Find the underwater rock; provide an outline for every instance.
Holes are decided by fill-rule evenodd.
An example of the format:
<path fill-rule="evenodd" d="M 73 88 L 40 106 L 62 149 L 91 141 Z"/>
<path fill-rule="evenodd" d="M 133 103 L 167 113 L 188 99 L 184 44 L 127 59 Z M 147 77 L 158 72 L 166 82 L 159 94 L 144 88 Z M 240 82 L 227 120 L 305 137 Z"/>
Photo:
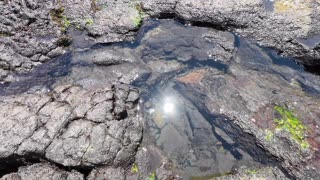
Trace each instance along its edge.
<path fill-rule="evenodd" d="M 302 64 L 313 65 L 320 64 L 320 53 L 319 48 L 306 46 L 298 39 L 303 38 L 310 38 L 320 33 L 319 24 L 319 9 L 320 5 L 318 1 L 303 1 L 281 0 L 272 1 L 264 0 L 234 0 L 226 2 L 222 0 L 217 1 L 215 0 L 206 1 L 196 0 L 169 0 L 165 1 L 159 0 L 145 0 L 143 3 L 143 8 L 150 16 L 157 17 L 165 16 L 169 14 L 173 17 L 176 16 L 185 21 L 195 25 L 211 26 L 217 29 L 232 29 L 244 36 L 251 38 L 256 41 L 265 46 L 275 48 L 285 55 L 297 58 Z M 271 8 L 266 9 L 265 3 L 268 1 Z M 320 40 L 313 39 L 314 42 L 318 44 Z"/>

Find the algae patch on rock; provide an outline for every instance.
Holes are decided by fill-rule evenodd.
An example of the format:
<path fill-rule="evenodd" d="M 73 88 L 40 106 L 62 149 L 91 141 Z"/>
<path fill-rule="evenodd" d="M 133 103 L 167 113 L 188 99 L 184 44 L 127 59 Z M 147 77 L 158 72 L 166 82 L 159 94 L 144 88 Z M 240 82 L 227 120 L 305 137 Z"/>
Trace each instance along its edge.
<path fill-rule="evenodd" d="M 303 124 L 292 112 L 285 108 L 280 106 L 275 106 L 274 109 L 283 117 L 280 119 L 276 119 L 274 120 L 277 125 L 277 129 L 281 129 L 288 131 L 291 135 L 291 137 L 297 141 L 300 145 L 301 147 L 305 149 L 309 147 L 310 146 L 308 142 L 306 141 L 305 137 L 307 129 Z"/>

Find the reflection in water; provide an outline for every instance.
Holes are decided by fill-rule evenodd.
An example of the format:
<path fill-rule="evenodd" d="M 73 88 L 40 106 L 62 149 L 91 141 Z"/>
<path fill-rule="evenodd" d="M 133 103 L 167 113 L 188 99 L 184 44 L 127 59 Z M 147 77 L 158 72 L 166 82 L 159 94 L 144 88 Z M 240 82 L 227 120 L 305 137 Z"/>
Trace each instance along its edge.
<path fill-rule="evenodd" d="M 142 33 L 134 43 L 121 43 L 109 46 L 101 46 L 86 52 L 70 55 L 60 59 L 55 64 L 44 66 L 40 66 L 38 70 L 25 77 L 25 81 L 9 86 L 9 90 L 13 93 L 18 91 L 11 91 L 10 86 L 22 91 L 29 90 L 23 87 L 27 85 L 50 85 L 62 77 L 68 75 L 64 81 L 80 83 L 90 86 L 104 85 L 116 79 L 126 83 L 132 80 L 134 85 L 142 85 L 144 100 L 137 109 L 142 112 L 138 116 L 146 122 L 143 140 L 147 143 L 142 145 L 148 146 L 150 142 L 157 146 L 177 167 L 183 171 L 184 179 L 189 179 L 194 176 L 210 176 L 214 174 L 225 174 L 240 166 L 255 167 L 260 165 L 245 149 L 240 146 L 236 138 L 241 130 L 236 130 L 224 116 L 218 115 L 214 118 L 212 114 L 206 114 L 198 109 L 195 101 L 189 101 L 181 89 L 174 88 L 176 84 L 174 79 L 185 72 L 190 74 L 177 79 L 185 83 L 194 84 L 203 83 L 202 78 L 209 72 L 223 76 L 229 72 L 229 65 L 233 64 L 263 72 L 271 72 L 275 74 L 279 74 L 287 79 L 296 78 L 303 86 L 310 75 L 303 73 L 303 69 L 288 60 L 291 64 L 285 63 L 283 58 L 279 59 L 276 54 L 267 54 L 268 48 L 263 50 L 254 44 L 248 43 L 243 39 L 234 37 L 231 33 L 219 32 L 206 28 L 185 26 L 173 21 L 164 21 L 151 20 L 150 28 L 157 27 L 153 30 L 147 31 L 142 28 Z M 98 66 L 91 62 L 97 61 L 97 57 L 104 61 Z M 234 57 L 233 48 L 237 49 L 237 58 L 231 59 Z M 114 57 L 118 57 L 118 62 L 114 63 Z M 220 58 L 225 61 L 213 61 Z M 318 89 L 311 89 L 315 94 Z M 218 122 L 224 125 L 217 126 Z M 223 81 L 218 81 L 222 86 Z M 225 129 L 230 129 L 227 134 Z"/>
<path fill-rule="evenodd" d="M 209 177 L 230 172 L 235 168 L 242 166 L 259 166 L 260 164 L 254 160 L 249 154 L 242 150 L 236 142 L 219 128 L 212 125 L 208 121 L 214 121 L 214 117 L 207 119 L 200 113 L 193 103 L 186 99 L 180 91 L 175 88 L 175 83 L 171 79 L 167 84 L 156 86 L 157 91 L 148 95 L 141 106 L 143 114 L 146 124 L 144 141 L 151 142 L 161 149 L 166 156 L 174 163 L 177 168 L 182 170 L 183 179 L 192 179 L 192 177 L 200 177 L 205 176 Z"/>
<path fill-rule="evenodd" d="M 174 99 L 171 97 L 166 97 L 164 101 L 163 110 L 166 115 L 168 115 L 172 113 L 174 113 L 175 109 L 175 104 L 173 102 Z"/>

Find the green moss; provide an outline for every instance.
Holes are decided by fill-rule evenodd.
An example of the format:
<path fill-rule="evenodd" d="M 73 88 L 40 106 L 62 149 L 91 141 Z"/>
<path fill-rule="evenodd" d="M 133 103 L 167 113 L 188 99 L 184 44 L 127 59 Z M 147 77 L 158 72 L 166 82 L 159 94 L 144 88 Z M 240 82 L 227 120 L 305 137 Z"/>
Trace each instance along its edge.
<path fill-rule="evenodd" d="M 0 37 L 9 37 L 12 36 L 8 33 L 4 32 L 0 32 Z"/>
<path fill-rule="evenodd" d="M 307 148 L 310 146 L 308 142 L 305 140 L 305 136 L 307 129 L 303 124 L 292 112 L 285 108 L 280 106 L 275 106 L 274 108 L 282 117 L 280 120 L 278 119 L 273 120 L 277 123 L 277 128 L 279 129 L 283 129 L 289 132 L 294 140 L 295 140 L 300 144 L 303 149 Z"/>
<path fill-rule="evenodd" d="M 73 21 L 72 24 L 77 28 L 75 29 L 82 30 L 81 23 L 78 21 Z"/>
<path fill-rule="evenodd" d="M 246 173 L 252 175 L 254 175 L 258 173 L 258 171 L 253 169 L 249 170 L 247 170 Z"/>
<path fill-rule="evenodd" d="M 132 18 L 133 24 L 137 27 L 141 26 L 142 20 L 143 19 L 139 16 Z"/>
<path fill-rule="evenodd" d="M 70 26 L 71 25 L 71 21 L 64 15 L 62 17 L 62 31 L 66 31 Z"/>
<path fill-rule="evenodd" d="M 149 176 L 148 180 L 156 180 L 156 173 L 154 172 Z"/>
<path fill-rule="evenodd" d="M 132 166 L 131 171 L 133 173 L 138 173 L 139 172 L 138 167 L 135 162 Z"/>
<path fill-rule="evenodd" d="M 133 23 L 136 27 L 140 27 L 143 19 L 144 19 L 145 15 L 145 12 L 144 14 L 143 9 L 141 3 L 134 3 L 133 5 L 135 10 L 138 11 L 138 16 L 132 18 Z"/>
<path fill-rule="evenodd" d="M 65 31 L 70 27 L 71 23 L 71 22 L 64 14 L 65 9 L 62 7 L 60 7 L 60 8 L 52 10 L 50 14 L 52 19 L 60 26 L 61 26 L 61 30 L 64 31 Z"/>
<path fill-rule="evenodd" d="M 267 129 L 265 131 L 266 136 L 265 134 L 265 138 L 267 141 L 271 141 L 273 137 L 274 133 L 273 135 L 273 132 Z"/>
<path fill-rule="evenodd" d="M 85 20 L 86 25 L 89 25 L 90 26 L 94 24 L 94 20 L 89 18 Z"/>
<path fill-rule="evenodd" d="M 218 148 L 218 152 L 221 153 L 226 153 L 226 151 L 223 146 L 222 146 Z"/>
<path fill-rule="evenodd" d="M 192 175 L 191 180 L 206 180 L 217 179 L 215 178 L 220 177 L 232 175 L 232 172 L 227 172 L 225 173 L 219 173 L 213 174 L 202 176 L 193 176 Z"/>

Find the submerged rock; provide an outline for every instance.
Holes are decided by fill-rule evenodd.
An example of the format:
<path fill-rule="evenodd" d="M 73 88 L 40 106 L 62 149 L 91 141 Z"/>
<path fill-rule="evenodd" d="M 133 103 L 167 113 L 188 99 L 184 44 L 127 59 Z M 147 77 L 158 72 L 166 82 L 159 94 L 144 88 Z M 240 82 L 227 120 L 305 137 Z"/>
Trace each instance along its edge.
<path fill-rule="evenodd" d="M 289 174 L 302 179 L 307 177 L 312 178 L 317 178 L 315 169 L 317 169 L 319 164 L 318 157 L 319 148 L 317 140 L 318 128 L 319 124 L 318 119 L 319 117 L 318 110 L 319 99 L 314 97 L 313 94 L 308 94 L 303 88 L 306 82 L 304 78 L 312 81 L 312 87 L 317 88 L 319 87 L 316 76 L 310 76 L 304 73 L 288 79 L 282 77 L 287 77 L 291 69 L 277 66 L 269 67 L 266 63 L 263 67 L 258 63 L 251 63 L 247 61 L 248 55 L 253 57 L 249 59 L 255 59 L 259 53 L 256 51 L 235 54 L 241 65 L 235 63 L 230 66 L 227 74 L 204 68 L 186 74 L 177 78 L 178 88 L 191 101 L 196 104 L 198 108 L 207 113 L 212 115 L 221 114 L 225 115 L 231 119 L 239 128 L 255 137 L 258 144 L 274 156 L 282 159 L 281 162 L 283 167 L 287 170 Z M 288 133 L 289 130 L 282 129 L 277 126 L 275 121 L 277 112 L 273 109 L 277 106 L 284 106 L 291 110 L 301 121 L 308 130 L 304 132 L 300 140 L 296 140 L 292 134 Z M 190 81 L 188 77 L 200 70 L 203 71 L 202 76 L 196 81 Z M 222 129 L 230 133 L 234 133 L 233 129 L 226 128 Z M 223 122 L 216 121 L 213 123 L 223 126 Z M 268 63 L 268 58 L 265 57 L 263 62 Z M 302 141 L 304 138 L 306 142 Z"/>
<path fill-rule="evenodd" d="M 240 180 L 244 179 L 249 180 L 263 179 L 278 180 L 289 180 L 289 178 L 284 175 L 278 168 L 274 167 L 264 167 L 266 168 L 256 169 L 247 169 L 243 168 L 238 171 L 235 175 L 228 175 L 221 177 L 209 179 L 211 180 L 215 179 L 216 180 Z"/>
<path fill-rule="evenodd" d="M 145 21 L 136 41 L 105 46 L 101 45 L 81 52 L 76 51 L 52 64 L 45 64 L 26 76 L 17 76 L 19 81 L 2 85 L 8 88 L 0 100 L 0 161 L 0 175 L 9 174 L 2 178 L 20 178 L 29 172 L 28 178 L 36 177 L 44 171 L 43 176 L 55 176 L 59 178 L 80 179 L 86 174 L 89 179 L 140 179 L 151 177 L 173 179 L 208 176 L 213 177 L 212 173 L 227 173 L 244 164 L 250 167 L 257 165 L 263 169 L 261 177 L 271 174 L 280 179 L 285 176 L 276 168 L 268 169 L 263 166 L 281 166 L 292 178 L 319 178 L 319 135 L 318 131 L 320 82 L 318 77 L 305 72 L 294 63 L 286 64 L 284 58 L 271 58 L 274 54 L 229 32 L 200 27 L 194 27 L 169 20 Z M 144 10 L 151 16 L 175 15 L 196 25 L 209 24 L 217 29 L 231 28 L 268 46 L 274 47 L 296 57 L 305 58 L 304 63 L 315 64 L 319 56 L 319 43 L 307 39 L 312 34 L 317 41 L 318 27 L 310 24 L 310 20 L 319 23 L 314 16 L 318 13 L 309 3 L 296 15 L 307 16 L 312 10 L 310 19 L 295 19 L 295 14 L 278 4 L 270 11 L 265 9 L 263 0 L 231 1 L 169 0 L 165 1 L 147 0 L 138 3 L 125 0 L 117 1 L 72 1 L 58 1 L 62 4 L 41 3 L 32 1 L 0 1 L 4 19 L 20 9 L 34 9 L 34 13 L 46 14 L 44 18 L 34 17 L 26 11 L 16 20 L 27 19 L 24 24 L 39 30 L 41 35 L 43 29 L 57 32 L 42 45 L 24 35 L 34 29 L 18 29 L 12 32 L 22 33 L 15 42 L 14 36 L 0 37 L 7 42 L 0 46 L 0 58 L 1 78 L 10 77 L 11 70 L 17 72 L 24 68 L 23 62 L 31 62 L 26 69 L 31 69 L 60 53 L 58 45 L 54 43 L 60 35 L 66 35 L 67 26 L 78 26 L 88 32 L 92 40 L 105 43 L 131 39 L 140 25 Z M 33 43 L 38 45 L 20 52 L 20 40 L 24 40 L 23 47 Z M 295 126 L 283 127 L 288 118 L 294 120 Z M 2 29 L 15 27 L 4 21 Z M 50 16 L 51 9 L 60 19 Z M 69 173 L 56 167 L 74 170 Z M 144 96 L 143 100 L 139 100 L 141 89 Z M 128 83 L 140 86 L 139 90 Z M 37 51 L 43 46 L 49 49 Z M 43 164 L 51 161 L 54 165 Z M 298 134 L 289 129 L 298 130 Z"/>
<path fill-rule="evenodd" d="M 215 28 L 229 29 L 233 29 L 243 35 L 251 38 L 266 46 L 275 48 L 287 55 L 295 57 L 303 64 L 311 65 L 320 64 L 320 52 L 318 47 L 320 42 L 316 37 L 320 33 L 319 24 L 319 1 L 306 1 L 278 0 L 274 1 L 264 0 L 235 0 L 226 2 L 222 0 L 217 1 L 215 0 L 208 1 L 194 0 L 170 0 L 166 1 L 158 0 L 147 0 L 143 2 L 143 7 L 146 12 L 152 16 L 160 17 L 169 14 L 174 15 L 188 22 L 194 22 L 195 25 L 210 25 Z M 309 46 L 302 42 L 301 39 L 309 39 L 315 45 Z M 267 3 L 269 8 L 265 8 Z"/>
<path fill-rule="evenodd" d="M 117 1 L 101 1 L 97 2 L 88 0 L 84 1 L 73 0 L 51 1 L 41 1 L 37 0 L 19 1 L 16 0 L 12 1 L 0 1 L 0 8 L 0 36 L 0 82 L 10 82 L 15 80 L 13 74 L 29 72 L 37 66 L 42 64 L 59 55 L 63 54 L 65 49 L 69 46 L 77 48 L 84 45 L 89 46 L 93 44 L 92 41 L 101 43 L 116 42 L 127 40 L 133 40 L 134 36 L 142 21 L 142 13 L 137 6 L 138 3 L 125 0 Z M 78 36 L 73 29 L 88 32 Z M 73 38 L 75 38 L 74 44 L 72 44 Z M 84 39 L 80 42 L 79 38 Z"/>

